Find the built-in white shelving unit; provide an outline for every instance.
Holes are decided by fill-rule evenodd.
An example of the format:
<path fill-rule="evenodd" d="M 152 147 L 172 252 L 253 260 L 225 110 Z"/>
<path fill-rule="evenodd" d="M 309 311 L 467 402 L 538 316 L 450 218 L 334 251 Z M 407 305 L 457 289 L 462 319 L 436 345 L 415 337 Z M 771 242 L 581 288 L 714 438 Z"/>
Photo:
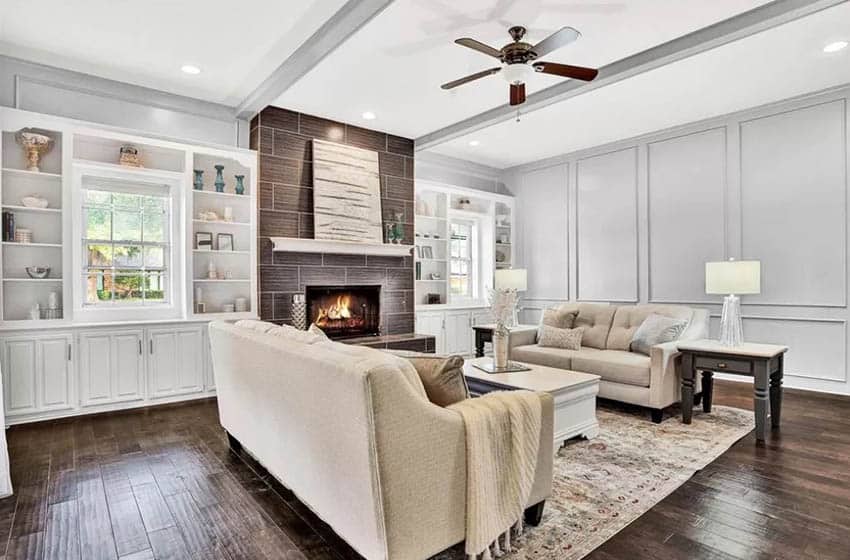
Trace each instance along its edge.
<path fill-rule="evenodd" d="M 484 285 L 492 286 L 492 274 L 495 269 L 511 267 L 513 262 L 513 235 L 514 204 L 513 197 L 424 181 L 418 181 L 416 185 L 415 220 L 415 242 L 417 247 L 415 253 L 415 297 L 417 306 L 429 306 L 429 295 L 439 297 L 439 305 L 448 306 L 455 304 L 468 305 L 470 301 L 459 301 L 451 295 L 451 273 L 449 264 L 451 247 L 451 224 L 453 220 L 474 220 L 481 225 L 479 230 L 488 242 L 478 244 L 479 260 L 482 265 L 475 273 L 486 275 Z M 478 301 L 483 304 L 486 294 L 479 294 Z"/>

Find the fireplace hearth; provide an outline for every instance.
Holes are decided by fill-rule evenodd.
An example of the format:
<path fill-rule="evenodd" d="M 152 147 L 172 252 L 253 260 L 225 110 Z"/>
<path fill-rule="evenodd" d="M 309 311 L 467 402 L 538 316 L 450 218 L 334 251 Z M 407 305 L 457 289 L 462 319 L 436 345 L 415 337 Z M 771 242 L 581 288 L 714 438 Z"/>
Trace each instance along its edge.
<path fill-rule="evenodd" d="M 309 322 L 317 325 L 331 338 L 335 339 L 376 335 L 380 335 L 380 285 L 354 285 L 350 286 L 306 286 L 306 303 Z"/>

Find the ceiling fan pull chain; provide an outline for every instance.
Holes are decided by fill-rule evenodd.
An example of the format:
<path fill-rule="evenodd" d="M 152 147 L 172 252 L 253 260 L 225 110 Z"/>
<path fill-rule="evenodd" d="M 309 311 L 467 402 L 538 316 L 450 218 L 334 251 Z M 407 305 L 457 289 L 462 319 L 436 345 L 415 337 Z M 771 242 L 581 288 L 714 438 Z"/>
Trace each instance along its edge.
<path fill-rule="evenodd" d="M 516 115 L 516 122 L 519 123 L 520 121 L 520 110 L 521 109 L 517 108 Z"/>

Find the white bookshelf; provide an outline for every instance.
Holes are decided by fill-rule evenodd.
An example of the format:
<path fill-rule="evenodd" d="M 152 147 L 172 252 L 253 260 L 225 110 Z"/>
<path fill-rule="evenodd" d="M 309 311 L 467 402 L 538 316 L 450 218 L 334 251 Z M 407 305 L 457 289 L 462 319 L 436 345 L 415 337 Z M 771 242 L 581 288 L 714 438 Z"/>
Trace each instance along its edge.
<path fill-rule="evenodd" d="M 134 179 L 167 178 L 180 191 L 174 210 L 179 213 L 170 241 L 181 261 L 172 278 L 175 296 L 180 305 L 178 320 L 234 319 L 257 316 L 257 219 L 256 204 L 257 158 L 255 152 L 234 148 L 201 145 L 144 136 L 57 117 L 4 108 L 0 108 L 0 203 L 2 211 L 14 214 L 16 227 L 33 230 L 33 243 L 22 243 L 4 239 L 0 247 L 0 324 L 5 328 L 36 329 L 52 324 L 72 326 L 90 321 L 77 312 L 83 288 L 82 281 L 70 273 L 82 249 L 73 242 L 75 229 L 80 227 L 78 217 L 70 215 L 76 178 L 81 168 L 108 176 Z M 41 158 L 39 172 L 26 170 L 25 154 L 14 138 L 15 131 L 26 127 L 41 129 L 55 139 L 53 149 Z M 199 251 L 195 249 L 194 235 L 198 230 L 233 235 L 233 251 Z M 30 320 L 30 311 L 37 302 L 45 310 L 51 293 L 57 293 L 64 312 L 60 319 Z M 118 163 L 120 147 L 129 144 L 137 148 L 142 162 L 142 168 L 124 167 Z M 202 220 L 198 212 L 213 210 L 223 216 L 225 207 L 233 208 L 233 218 L 230 222 Z M 200 315 L 195 312 L 195 288 L 200 286 L 206 294 L 207 313 Z M 215 164 L 224 165 L 225 193 L 214 192 Z M 241 313 L 221 313 L 225 305 L 234 304 L 237 298 L 247 298 L 248 310 Z M 46 279 L 28 278 L 26 266 L 49 266 L 51 270 Z M 193 187 L 193 168 L 205 169 L 205 191 L 196 191 Z M 21 199 L 32 194 L 48 200 L 47 208 L 26 207 Z M 222 277 L 212 281 L 205 277 L 210 258 L 220 264 Z M 236 194 L 234 176 L 238 173 L 244 175 L 245 194 Z"/>
<path fill-rule="evenodd" d="M 490 242 L 480 244 L 481 273 L 485 275 L 484 286 L 492 286 L 492 276 L 495 269 L 513 267 L 514 255 L 514 202 L 513 197 L 425 181 L 417 181 L 415 189 L 415 242 L 418 248 L 414 254 L 416 263 L 415 298 L 417 307 L 423 306 L 428 307 L 428 294 L 439 294 L 441 306 L 459 304 L 453 300 L 450 288 L 449 252 L 450 248 L 450 225 L 453 219 L 475 219 L 480 225 L 480 232 Z M 421 253 L 423 247 L 429 247 L 430 257 Z M 482 302 L 487 298 L 481 293 L 477 299 Z M 466 199 L 469 203 L 460 203 Z"/>

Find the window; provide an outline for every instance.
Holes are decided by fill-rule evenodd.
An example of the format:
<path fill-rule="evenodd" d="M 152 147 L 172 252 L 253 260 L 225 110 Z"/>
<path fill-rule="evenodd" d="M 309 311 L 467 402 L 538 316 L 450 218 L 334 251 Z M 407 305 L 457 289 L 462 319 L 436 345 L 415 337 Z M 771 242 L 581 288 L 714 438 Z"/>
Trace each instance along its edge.
<path fill-rule="evenodd" d="M 170 199 L 167 187 L 146 185 L 128 185 L 104 181 L 84 186 L 81 192 L 82 220 L 82 262 L 83 306 L 132 306 L 163 305 L 169 303 L 170 261 Z"/>
<path fill-rule="evenodd" d="M 450 273 L 449 277 L 451 296 L 459 298 L 472 298 L 476 297 L 475 282 L 475 256 L 477 252 L 475 247 L 476 239 L 476 222 L 469 220 L 453 220 L 450 224 L 450 257 L 449 261 Z"/>

